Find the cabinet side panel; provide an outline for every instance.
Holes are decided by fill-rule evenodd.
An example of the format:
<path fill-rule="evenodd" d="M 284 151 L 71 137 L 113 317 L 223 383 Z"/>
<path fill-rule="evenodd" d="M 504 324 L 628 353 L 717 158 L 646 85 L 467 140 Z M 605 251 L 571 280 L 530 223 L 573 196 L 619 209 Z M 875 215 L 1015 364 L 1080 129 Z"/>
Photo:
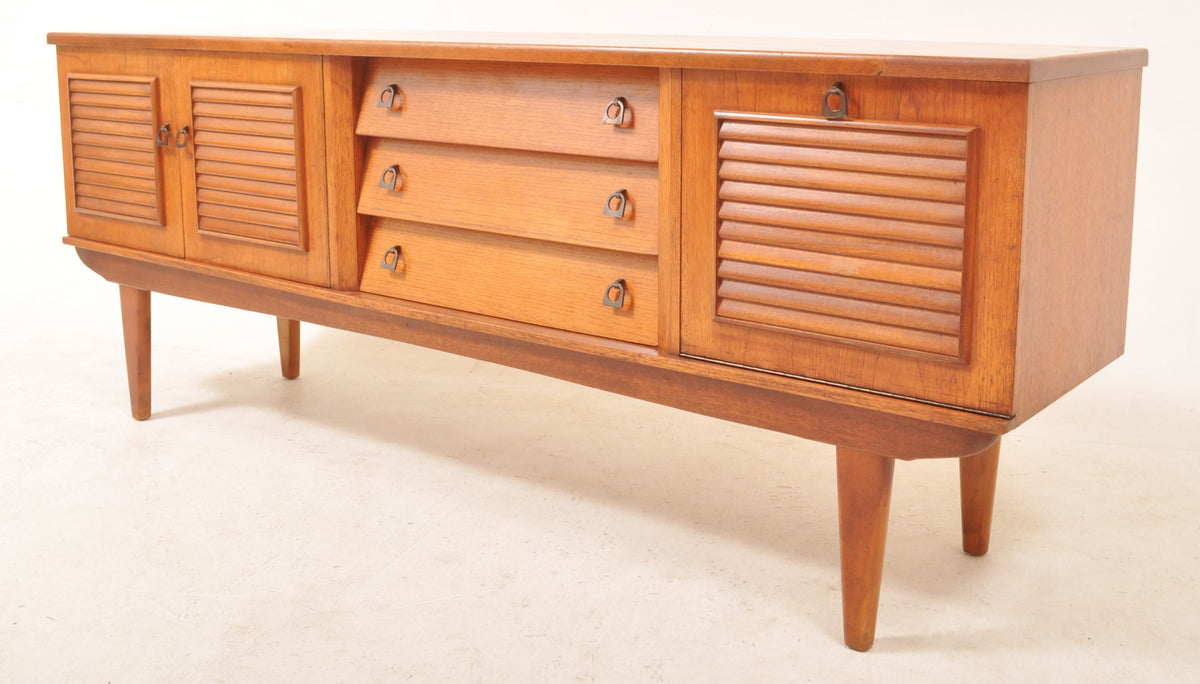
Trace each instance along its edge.
<path fill-rule="evenodd" d="M 1022 247 L 1015 399 L 1016 422 L 1025 420 L 1119 356 L 1124 348 L 1128 293 L 1141 79 L 1139 69 L 1037 83 L 1030 86 L 1024 233 Z"/>

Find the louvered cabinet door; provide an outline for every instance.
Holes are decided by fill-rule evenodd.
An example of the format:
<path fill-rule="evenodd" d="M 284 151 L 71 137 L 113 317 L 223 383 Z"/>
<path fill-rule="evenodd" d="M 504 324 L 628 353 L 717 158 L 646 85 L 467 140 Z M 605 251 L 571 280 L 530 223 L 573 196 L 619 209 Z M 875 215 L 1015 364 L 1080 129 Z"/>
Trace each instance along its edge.
<path fill-rule="evenodd" d="M 66 49 L 58 50 L 68 233 L 73 236 L 179 257 L 184 254 L 177 161 L 168 145 L 173 144 L 172 114 L 163 76 L 166 62 L 162 53 Z"/>
<path fill-rule="evenodd" d="M 818 76 L 687 72 L 684 79 L 684 162 L 681 351 L 689 356 L 1002 415 L 1011 410 L 1016 267 L 1011 246 L 1018 243 L 1011 212 L 1019 212 L 1021 169 L 1001 166 L 998 160 L 1018 158 L 1023 149 L 1019 123 L 1005 120 L 993 97 L 1023 97 L 1005 85 Z M 850 103 L 850 115 L 840 121 L 822 117 L 821 98 L 835 80 L 843 80 Z"/>
<path fill-rule="evenodd" d="M 177 87 L 187 115 L 189 141 L 181 161 L 187 259 L 318 285 L 329 284 L 321 67 L 319 57 L 264 55 L 216 55 L 195 56 L 184 61 Z"/>

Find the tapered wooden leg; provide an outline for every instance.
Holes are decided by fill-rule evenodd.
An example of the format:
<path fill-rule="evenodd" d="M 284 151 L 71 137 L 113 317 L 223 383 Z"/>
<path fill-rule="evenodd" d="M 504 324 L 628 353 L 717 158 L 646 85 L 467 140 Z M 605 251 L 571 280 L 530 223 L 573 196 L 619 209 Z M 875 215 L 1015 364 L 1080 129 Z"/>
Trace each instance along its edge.
<path fill-rule="evenodd" d="M 277 323 L 282 377 L 293 380 L 299 376 L 300 358 L 300 321 L 278 317 Z"/>
<path fill-rule="evenodd" d="M 868 650 L 874 642 L 894 466 L 894 460 L 869 453 L 837 447 L 837 468 L 844 635 L 846 646 L 859 651 Z"/>
<path fill-rule="evenodd" d="M 150 292 L 120 285 L 120 297 L 123 333 L 132 418 L 139 420 L 146 420 L 151 415 L 151 359 Z"/>
<path fill-rule="evenodd" d="M 961 496 L 963 550 L 969 554 L 979 556 L 986 554 L 988 550 L 997 478 L 1000 443 L 998 439 L 990 448 L 976 455 L 959 459 Z"/>

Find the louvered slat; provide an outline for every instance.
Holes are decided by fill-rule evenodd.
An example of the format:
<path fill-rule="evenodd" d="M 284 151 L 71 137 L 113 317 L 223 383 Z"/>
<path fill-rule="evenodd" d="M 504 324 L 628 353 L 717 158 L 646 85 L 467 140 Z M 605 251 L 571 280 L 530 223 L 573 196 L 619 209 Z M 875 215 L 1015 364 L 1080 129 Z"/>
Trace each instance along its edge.
<path fill-rule="evenodd" d="M 784 228 L 732 221 L 726 221 L 721 224 L 719 235 L 723 239 L 734 240 L 834 254 L 860 257 L 958 270 L 962 267 L 962 249 L 934 246 L 925 244 L 800 229 Z"/>
<path fill-rule="evenodd" d="M 963 244 L 963 230 L 959 227 L 927 224 L 796 209 L 791 208 L 726 201 L 720 207 L 720 218 L 724 220 L 738 220 L 766 225 L 807 229 L 860 236 L 879 237 L 910 242 L 946 246 L 961 249 Z"/>
<path fill-rule="evenodd" d="M 269 121 L 286 123 L 293 120 L 288 118 L 289 114 L 285 108 L 250 104 L 234 104 L 223 102 L 218 103 L 201 101 L 195 104 L 193 111 L 194 116 L 204 116 L 218 118 L 229 118 L 247 121 Z"/>
<path fill-rule="evenodd" d="M 152 149 L 124 148 L 113 146 L 109 140 L 110 145 L 94 145 L 81 141 L 77 141 L 73 147 L 75 155 L 80 158 L 97 159 L 108 159 L 153 167 L 155 155 Z"/>
<path fill-rule="evenodd" d="M 74 176 L 77 183 L 125 188 L 154 192 L 156 188 L 156 181 L 152 178 L 141 178 L 117 175 L 85 170 L 78 170 Z"/>
<path fill-rule="evenodd" d="M 152 208 L 156 206 L 156 196 L 151 192 L 115 187 L 110 185 L 90 184 L 79 182 L 76 186 L 76 195 L 105 199 L 139 205 Z"/>
<path fill-rule="evenodd" d="M 727 120 L 722 123 L 719 134 L 722 140 L 734 140 L 778 143 L 795 146 L 876 152 L 907 155 L 948 157 L 961 160 L 966 158 L 967 142 L 965 135 L 956 135 L 947 128 L 902 124 L 861 124 L 854 126 L 830 126 L 823 120 L 811 120 L 797 125 L 798 118 L 781 123 Z M 960 132 L 965 133 L 967 129 L 959 128 Z"/>
<path fill-rule="evenodd" d="M 290 138 L 294 136 L 294 126 L 290 123 L 245 119 L 238 119 L 230 120 L 225 118 L 212 116 L 196 116 L 195 125 L 202 130 L 240 132 L 246 132 L 255 134 Z"/>
<path fill-rule="evenodd" d="M 79 156 L 75 160 L 75 167 L 77 171 L 83 170 L 100 172 L 115 175 L 154 180 L 157 179 L 156 166 L 143 164 L 117 161 Z"/>
<path fill-rule="evenodd" d="M 289 244 L 298 239 L 295 229 L 267 225 L 254 222 L 246 222 L 207 216 L 200 216 L 198 223 L 200 230 L 209 234 L 220 234 L 227 237 L 271 242 L 276 243 Z"/>
<path fill-rule="evenodd" d="M 808 189 L 739 181 L 722 181 L 719 195 L 721 199 L 814 210 L 832 213 L 839 213 L 940 224 L 961 227 L 964 221 L 964 205 L 854 192 L 851 188 L 844 192 Z"/>
<path fill-rule="evenodd" d="M 160 225 L 164 224 L 161 196 L 159 157 L 154 148 L 155 123 L 158 119 L 155 78 L 95 75 L 70 75 L 68 79 L 68 92 L 75 203 L 76 210 Z"/>
<path fill-rule="evenodd" d="M 159 217 L 158 207 L 150 207 L 127 202 L 91 197 L 76 193 L 76 209 L 119 216 L 124 219 L 140 219 L 151 222 Z"/>
<path fill-rule="evenodd" d="M 242 164 L 212 160 L 197 160 L 195 165 L 196 173 L 227 177 L 234 179 L 250 179 L 266 181 L 289 186 L 294 194 L 297 181 L 296 169 L 291 167 L 284 168 L 247 164 Z"/>
<path fill-rule="evenodd" d="M 718 258 L 803 270 L 841 275 L 904 285 L 912 285 L 925 288 L 956 292 L 960 290 L 961 272 L 903 263 L 785 248 L 731 240 L 721 240 L 718 249 Z"/>
<path fill-rule="evenodd" d="M 152 123 L 151 112 L 147 108 L 131 109 L 123 109 L 115 107 L 104 107 L 81 105 L 74 105 L 69 109 L 73 118 L 87 117 L 94 118 L 107 118 L 120 121 L 134 121 L 146 123 Z"/>
<path fill-rule="evenodd" d="M 828 190 L 956 203 L 962 203 L 965 198 L 965 188 L 963 182 L 921 177 L 841 170 L 820 167 L 788 166 L 775 163 L 757 163 L 734 161 L 724 161 L 719 170 L 719 179 L 732 180 Z"/>
<path fill-rule="evenodd" d="M 913 307 L 958 314 L 961 308 L 961 298 L 957 292 L 949 292 L 843 276 L 727 260 L 721 262 L 718 274 L 722 282 L 734 280 L 744 282 L 777 285 L 791 289 L 818 292 L 849 298 L 900 304 Z"/>
<path fill-rule="evenodd" d="M 873 343 L 946 356 L 956 356 L 958 352 L 958 335 L 942 335 L 925 331 L 867 322 L 843 316 L 823 315 L 799 309 L 777 306 L 769 306 L 732 299 L 723 299 L 718 306 L 718 316 L 767 325 L 804 331 L 838 338 L 869 341 Z"/>
<path fill-rule="evenodd" d="M 970 198 L 968 166 L 971 130 L 965 127 L 835 122 L 795 117 L 745 118 L 724 114 L 718 129 L 718 194 L 720 198 L 717 259 L 717 316 L 730 320 L 954 359 L 961 356 L 964 245 Z"/>
<path fill-rule="evenodd" d="M 910 307 L 885 304 L 878 302 L 843 298 L 830 295 L 735 281 L 723 281 L 717 295 L 723 298 L 845 317 L 852 314 L 855 319 L 946 334 L 956 334 L 959 320 L 957 315 Z"/>
<path fill-rule="evenodd" d="M 298 88 L 264 85 L 192 84 L 192 100 L 196 193 L 199 217 L 198 228 L 201 233 L 302 248 L 304 240 L 302 162 L 298 159 L 295 134 L 298 111 Z"/>
<path fill-rule="evenodd" d="M 778 144 L 728 141 L 721 144 L 720 155 L 723 160 L 756 161 L 818 167 L 829 169 L 850 169 L 955 180 L 966 180 L 966 162 L 961 159 L 929 157 L 919 157 L 903 154 L 892 154 L 782 145 Z"/>
<path fill-rule="evenodd" d="M 235 192 L 252 193 L 268 197 L 276 197 L 295 200 L 297 196 L 296 188 L 293 182 L 276 182 L 255 180 L 243 177 L 219 175 L 207 175 L 201 174 L 205 176 L 199 181 L 203 188 L 213 189 L 228 190 Z"/>

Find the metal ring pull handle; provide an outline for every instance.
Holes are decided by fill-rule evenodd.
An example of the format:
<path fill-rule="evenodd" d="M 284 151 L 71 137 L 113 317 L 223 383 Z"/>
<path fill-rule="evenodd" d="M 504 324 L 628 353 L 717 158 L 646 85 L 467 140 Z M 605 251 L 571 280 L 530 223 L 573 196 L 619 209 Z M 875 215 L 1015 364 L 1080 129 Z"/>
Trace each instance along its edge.
<path fill-rule="evenodd" d="M 602 123 L 608 125 L 621 126 L 625 125 L 627 115 L 632 114 L 624 97 L 615 97 L 605 108 Z"/>
<path fill-rule="evenodd" d="M 842 82 L 836 82 L 828 89 L 822 99 L 822 115 L 827 118 L 834 119 L 846 118 L 848 111 L 848 98 L 844 90 Z M 836 108 L 830 108 L 830 100 L 831 96 L 839 98 L 840 105 Z"/>
<path fill-rule="evenodd" d="M 190 130 L 189 126 L 184 126 L 177 132 L 175 147 L 181 149 L 188 147 L 190 138 Z"/>
<path fill-rule="evenodd" d="M 404 181 L 398 165 L 394 164 L 386 168 L 381 175 L 379 183 L 379 187 L 394 191 L 402 188 Z"/>
<path fill-rule="evenodd" d="M 399 266 L 402 271 L 404 262 L 401 247 L 398 245 L 392 247 L 385 252 L 380 267 L 390 271 L 396 271 Z"/>
<path fill-rule="evenodd" d="M 397 84 L 391 84 L 386 87 L 381 92 L 375 105 L 379 108 L 385 108 L 394 111 L 399 111 L 403 104 L 404 97 L 402 92 Z"/>
<path fill-rule="evenodd" d="M 159 127 L 155 140 L 155 145 L 159 147 L 168 147 L 170 138 L 170 124 L 166 123 Z"/>
<path fill-rule="evenodd" d="M 610 194 L 606 200 L 603 212 L 604 215 L 619 218 L 624 218 L 629 204 L 628 192 L 624 189 L 620 189 Z"/>
<path fill-rule="evenodd" d="M 623 307 L 627 292 L 626 284 L 624 279 L 618 279 L 604 289 L 603 305 L 621 310 Z"/>

